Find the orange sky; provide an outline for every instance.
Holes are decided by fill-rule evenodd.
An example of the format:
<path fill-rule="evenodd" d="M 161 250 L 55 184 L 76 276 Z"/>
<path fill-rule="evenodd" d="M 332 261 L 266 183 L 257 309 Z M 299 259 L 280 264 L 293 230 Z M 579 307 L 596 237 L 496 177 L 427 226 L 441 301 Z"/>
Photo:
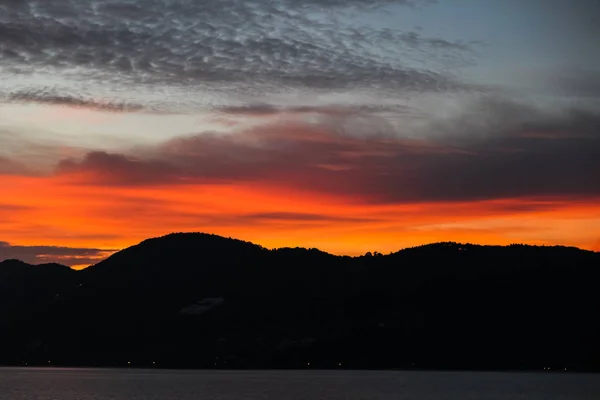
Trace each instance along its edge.
<path fill-rule="evenodd" d="M 0 175 L 0 237 L 12 245 L 85 247 L 119 249 L 132 245 L 146 238 L 181 231 L 200 231 L 244 239 L 269 247 L 295 246 L 314 247 L 337 254 L 359 255 L 369 251 L 391 252 L 405 247 L 439 241 L 454 241 L 484 244 L 503 244 L 518 243 L 571 245 L 600 251 L 600 201 L 592 199 L 585 201 L 550 199 L 511 199 L 475 202 L 427 203 L 392 205 L 371 205 L 354 198 L 333 197 L 266 186 L 242 184 L 207 185 L 174 185 L 132 188 L 83 185 L 74 182 L 70 176 L 30 177 Z"/>

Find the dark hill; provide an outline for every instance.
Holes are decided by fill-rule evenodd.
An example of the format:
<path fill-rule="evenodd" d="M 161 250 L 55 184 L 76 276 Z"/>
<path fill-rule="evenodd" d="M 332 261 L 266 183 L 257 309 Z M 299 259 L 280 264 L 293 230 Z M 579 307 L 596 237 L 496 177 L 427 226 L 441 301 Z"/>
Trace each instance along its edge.
<path fill-rule="evenodd" d="M 63 287 L 71 285 L 72 281 L 76 277 L 76 272 L 68 267 L 57 264 L 51 264 L 31 265 L 18 260 L 5 260 L 0 263 L 0 298 L 12 301 L 19 299 L 27 300 L 32 296 L 43 297 L 43 294 L 49 294 L 53 295 Z"/>
<path fill-rule="evenodd" d="M 0 263 L 0 284 L 5 288 L 29 288 L 19 292 L 24 302 L 4 301 L 4 313 L 14 319 L 1 321 L 0 362 L 56 363 L 66 365 L 127 365 L 128 360 L 139 366 L 230 368 L 308 367 L 324 367 L 377 368 L 449 368 L 502 369 L 542 369 L 546 366 L 574 370 L 600 370 L 600 324 L 595 316 L 600 306 L 600 292 L 596 289 L 600 276 L 600 254 L 572 248 L 513 245 L 506 247 L 440 243 L 403 250 L 392 254 L 339 257 L 313 249 L 290 248 L 271 250 L 247 242 L 204 234 L 175 234 L 148 240 L 122 251 L 85 270 L 76 272 L 57 266 L 30 266 L 12 261 Z"/>
<path fill-rule="evenodd" d="M 77 272 L 67 267 L 56 264 L 31 265 L 17 260 L 7 260 L 0 263 L 0 354 L 0 362 L 12 363 L 16 360 L 17 354 L 23 351 L 25 343 L 23 335 L 27 335 L 37 329 L 44 329 L 39 323 L 52 313 L 52 309 L 59 299 L 61 293 L 75 285 Z"/>

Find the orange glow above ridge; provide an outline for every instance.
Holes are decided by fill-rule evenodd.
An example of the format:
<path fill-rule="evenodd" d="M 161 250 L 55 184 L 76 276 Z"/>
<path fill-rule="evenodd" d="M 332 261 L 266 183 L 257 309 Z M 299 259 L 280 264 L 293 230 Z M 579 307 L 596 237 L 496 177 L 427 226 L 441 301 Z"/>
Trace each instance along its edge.
<path fill-rule="evenodd" d="M 195 184 L 142 187 L 108 187 L 77 184 L 65 177 L 40 177 L 0 176 L 0 239 L 18 245 L 39 245 L 117 249 L 127 247 L 147 238 L 174 232 L 199 231 L 248 240 L 269 248 L 291 246 L 315 247 L 337 254 L 358 255 L 370 251 L 389 252 L 416 245 L 442 241 L 468 242 L 482 244 L 498 244 L 523 243 L 553 245 L 558 244 L 600 250 L 600 201 L 594 199 L 575 201 L 568 199 L 511 199 L 470 202 L 373 205 L 354 199 L 248 184 Z"/>

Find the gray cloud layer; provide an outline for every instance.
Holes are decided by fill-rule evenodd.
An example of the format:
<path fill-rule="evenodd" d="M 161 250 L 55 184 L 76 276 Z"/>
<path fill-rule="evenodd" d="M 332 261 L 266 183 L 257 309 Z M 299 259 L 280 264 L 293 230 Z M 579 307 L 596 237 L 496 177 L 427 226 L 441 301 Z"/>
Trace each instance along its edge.
<path fill-rule="evenodd" d="M 431 91 L 472 90 L 447 74 L 447 70 L 473 61 L 476 43 L 453 42 L 440 38 L 423 36 L 419 33 L 376 29 L 365 26 L 355 26 L 348 12 L 362 8 L 376 8 L 390 4 L 416 5 L 428 2 L 403 0 L 339 1 L 335 0 L 319 1 L 214 0 L 210 1 L 130 0 L 93 0 L 84 2 L 55 0 L 28 0 L 4 4 L 0 17 L 0 56 L 3 60 L 4 73 L 46 73 L 65 76 L 71 81 L 97 82 L 107 87 L 123 85 L 216 85 L 216 90 L 250 90 L 254 95 L 263 90 L 291 87 L 330 89 L 367 87 L 390 91 L 398 90 Z M 26 95 L 7 93 L 19 100 L 72 102 L 66 93 L 48 96 L 35 87 L 26 89 Z"/>

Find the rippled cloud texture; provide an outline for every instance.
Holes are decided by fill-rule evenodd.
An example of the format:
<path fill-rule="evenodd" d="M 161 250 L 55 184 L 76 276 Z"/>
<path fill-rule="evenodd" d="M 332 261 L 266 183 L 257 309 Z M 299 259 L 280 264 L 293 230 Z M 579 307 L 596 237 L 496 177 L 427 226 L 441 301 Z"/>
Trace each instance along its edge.
<path fill-rule="evenodd" d="M 267 246 L 308 246 L 345 254 L 392 250 L 432 241 L 449 240 L 504 244 L 515 242 L 574 245 L 600 250 L 600 58 L 594 50 L 600 31 L 589 17 L 600 10 L 595 1 L 548 1 L 469 2 L 402 0 L 343 1 L 233 0 L 192 1 L 150 0 L 38 0 L 0 1 L 0 240 L 0 257 L 88 265 L 109 252 L 148 237 L 175 231 L 206 231 L 255 241 Z"/>

